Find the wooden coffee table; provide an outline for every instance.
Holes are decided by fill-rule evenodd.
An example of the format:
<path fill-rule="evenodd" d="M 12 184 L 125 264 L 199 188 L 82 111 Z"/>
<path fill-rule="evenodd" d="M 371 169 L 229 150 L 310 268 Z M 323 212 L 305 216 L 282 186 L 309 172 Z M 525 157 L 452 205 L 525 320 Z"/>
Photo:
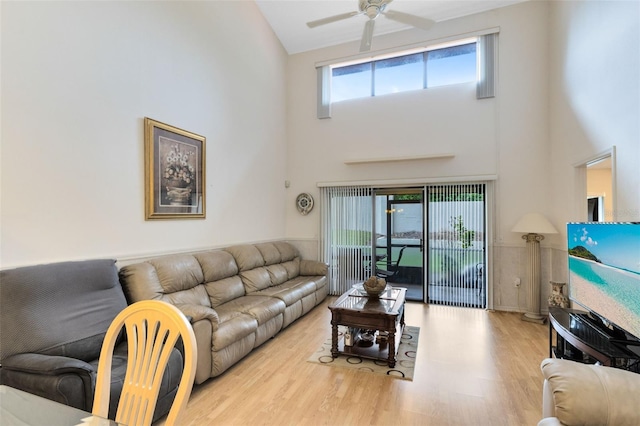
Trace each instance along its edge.
<path fill-rule="evenodd" d="M 404 327 L 404 311 L 406 288 L 387 287 L 384 293 L 378 298 L 372 298 L 363 294 L 355 288 L 350 289 L 329 306 L 332 316 L 331 322 L 332 326 L 332 355 L 335 359 L 342 353 L 375 359 L 386 360 L 390 368 L 395 367 L 397 351 Z M 345 344 L 344 336 L 339 339 L 338 325 L 345 326 L 349 329 L 354 330 L 354 338 L 351 346 Z M 364 332 L 368 337 L 375 332 L 376 339 L 372 341 L 356 338 Z M 384 338 L 380 338 L 385 332 L 389 334 Z"/>

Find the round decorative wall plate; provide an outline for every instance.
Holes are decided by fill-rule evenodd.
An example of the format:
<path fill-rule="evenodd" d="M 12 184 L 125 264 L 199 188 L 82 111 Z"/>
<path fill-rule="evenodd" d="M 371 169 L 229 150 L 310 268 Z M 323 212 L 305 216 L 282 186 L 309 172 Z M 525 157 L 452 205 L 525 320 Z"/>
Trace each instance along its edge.
<path fill-rule="evenodd" d="M 302 193 L 297 196 L 296 201 L 296 206 L 299 212 L 303 215 L 308 214 L 312 209 L 314 205 L 314 201 L 311 195 L 307 193 Z"/>

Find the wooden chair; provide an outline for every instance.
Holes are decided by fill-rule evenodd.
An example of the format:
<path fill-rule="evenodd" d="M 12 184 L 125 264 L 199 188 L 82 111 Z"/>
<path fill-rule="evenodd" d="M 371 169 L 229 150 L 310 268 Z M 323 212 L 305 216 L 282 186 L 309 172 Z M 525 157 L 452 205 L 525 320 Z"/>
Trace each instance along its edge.
<path fill-rule="evenodd" d="M 176 396 L 166 419 L 165 425 L 174 425 L 182 411 L 186 407 L 193 385 L 197 356 L 195 335 L 189 322 L 178 308 L 165 302 L 147 300 L 132 304 L 119 313 L 109 327 L 101 350 L 97 372 L 96 387 L 92 413 L 97 416 L 107 418 L 109 406 L 112 356 L 115 344 L 123 327 L 126 329 L 128 348 L 128 359 L 125 379 L 115 418 L 116 422 L 131 425 L 150 425 L 152 420 L 164 371 L 172 351 L 179 337 L 182 337 L 184 349 L 184 367 Z"/>

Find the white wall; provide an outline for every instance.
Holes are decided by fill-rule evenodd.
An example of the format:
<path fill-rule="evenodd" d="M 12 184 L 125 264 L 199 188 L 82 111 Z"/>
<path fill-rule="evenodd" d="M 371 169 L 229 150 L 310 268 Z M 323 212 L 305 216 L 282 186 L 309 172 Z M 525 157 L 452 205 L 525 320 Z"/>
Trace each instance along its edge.
<path fill-rule="evenodd" d="M 555 222 L 562 223 L 585 220 L 586 173 L 578 171 L 575 166 L 615 148 L 615 162 L 613 219 L 621 221 L 640 221 L 640 174 L 637 169 L 640 162 L 640 1 L 572 1 L 574 2 L 551 2 L 550 37 L 553 41 L 550 48 L 550 144 L 551 148 L 550 171 L 554 184 L 549 190 L 549 196 L 553 201 Z M 561 243 L 553 249 L 551 261 L 554 280 L 567 282 L 566 226 L 559 228 Z"/>
<path fill-rule="evenodd" d="M 552 195 L 558 221 L 566 222 L 584 219 L 582 211 L 576 211 L 577 198 L 584 195 L 576 192 L 576 178 L 575 165 L 615 147 L 615 204 L 613 208 L 614 220 L 629 221 L 640 221 L 640 174 L 637 169 L 640 162 L 640 1 L 582 1 L 578 2 L 552 2 L 551 36 L 554 41 L 550 51 L 551 59 L 550 107 L 551 125 L 550 144 L 552 148 L 551 161 L 554 181 L 564 183 L 553 187 Z"/>
<path fill-rule="evenodd" d="M 1 267 L 88 258 L 137 256 L 281 238 L 285 232 L 285 210 L 286 124 L 285 107 L 286 53 L 253 2 L 73 2 L 1 2 L 2 69 L 1 192 Z M 144 117 L 149 117 L 207 137 L 206 220 L 144 221 Z"/>
<path fill-rule="evenodd" d="M 316 63 L 357 54 L 358 42 L 290 56 L 289 64 L 288 105 L 289 175 L 291 184 L 286 201 L 293 207 L 296 194 L 307 191 L 318 197 L 317 182 L 377 181 L 382 180 L 452 178 L 483 175 L 497 175 L 496 194 L 495 254 L 496 258 L 494 304 L 497 309 L 519 310 L 525 307 L 524 294 L 519 297 L 513 282 L 514 277 L 524 277 L 524 262 L 519 262 L 526 246 L 518 234 L 509 231 L 524 212 L 537 211 L 548 214 L 552 207 L 547 195 L 551 182 L 544 170 L 548 164 L 550 149 L 548 143 L 548 3 L 529 2 L 464 18 L 439 23 L 429 32 L 414 30 L 374 38 L 374 48 L 379 49 L 437 39 L 500 26 L 498 96 L 494 99 L 476 100 L 474 85 L 451 86 L 333 104 L 332 119 L 320 120 L 316 119 Z M 318 209 L 303 217 L 291 208 L 287 210 L 287 237 L 311 240 L 318 239 L 319 217 Z M 454 159 L 428 160 L 394 163 L 345 165 L 343 161 L 356 158 L 402 157 L 453 152 Z M 543 281 L 550 275 L 545 269 Z"/>

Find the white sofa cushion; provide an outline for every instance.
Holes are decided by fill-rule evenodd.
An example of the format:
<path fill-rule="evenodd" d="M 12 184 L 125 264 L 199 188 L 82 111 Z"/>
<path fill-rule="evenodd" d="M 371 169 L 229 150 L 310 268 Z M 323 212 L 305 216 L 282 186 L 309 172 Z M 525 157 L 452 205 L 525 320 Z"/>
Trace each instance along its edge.
<path fill-rule="evenodd" d="M 544 377 L 547 381 L 545 392 L 550 392 L 553 397 L 553 403 L 555 407 L 555 416 L 563 425 L 606 426 L 640 425 L 640 374 L 605 366 L 582 364 L 574 361 L 559 359 L 546 359 L 542 362 L 541 367 Z"/>

